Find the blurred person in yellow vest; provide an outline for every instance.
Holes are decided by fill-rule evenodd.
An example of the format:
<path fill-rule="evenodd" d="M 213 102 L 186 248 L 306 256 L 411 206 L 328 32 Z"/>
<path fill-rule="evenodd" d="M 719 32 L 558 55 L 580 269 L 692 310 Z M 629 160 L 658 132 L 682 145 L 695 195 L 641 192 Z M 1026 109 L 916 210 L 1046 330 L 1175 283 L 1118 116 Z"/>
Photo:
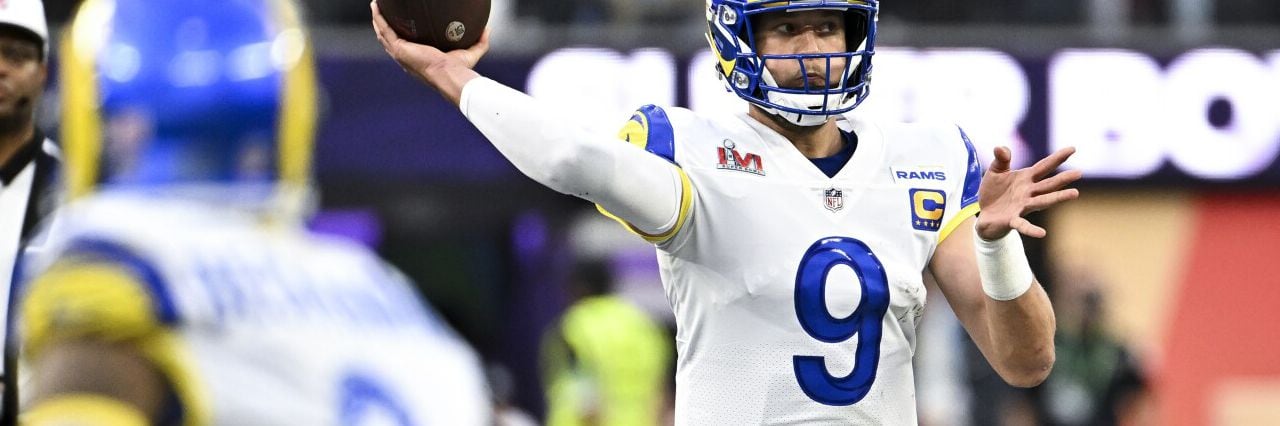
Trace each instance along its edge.
<path fill-rule="evenodd" d="M 672 352 L 666 332 L 652 317 L 623 298 L 610 293 L 614 278 L 607 263 L 600 261 L 583 261 L 576 266 L 569 280 L 570 295 L 574 301 L 556 324 L 544 334 L 541 351 L 542 377 L 548 402 L 547 426 L 596 425 L 653 425 L 658 423 L 662 413 Z"/>

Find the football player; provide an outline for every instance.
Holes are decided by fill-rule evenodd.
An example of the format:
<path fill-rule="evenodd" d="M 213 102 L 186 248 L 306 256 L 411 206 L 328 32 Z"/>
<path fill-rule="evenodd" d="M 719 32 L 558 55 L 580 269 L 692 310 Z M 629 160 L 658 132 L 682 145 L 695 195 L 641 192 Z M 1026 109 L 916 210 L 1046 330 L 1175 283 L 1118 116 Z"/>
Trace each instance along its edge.
<path fill-rule="evenodd" d="M 88 0 L 82 5 L 62 45 L 63 131 L 72 203 L 65 209 L 65 226 L 27 268 L 20 323 L 23 348 L 33 374 L 23 424 L 349 425 L 378 420 L 392 424 L 482 425 L 490 421 L 490 406 L 477 357 L 416 295 L 408 279 L 367 250 L 347 241 L 307 233 L 301 225 L 316 118 L 316 76 L 309 41 L 294 4 L 281 0 L 194 0 L 178 2 L 139 0 Z"/>
<path fill-rule="evenodd" d="M 677 320 L 676 423 L 681 424 L 916 424 L 912 357 L 927 279 L 936 281 L 969 333 L 998 373 L 1010 384 L 1030 387 L 1043 381 L 1054 363 L 1054 319 L 1049 300 L 1028 266 L 1019 234 L 1042 238 L 1047 232 L 1022 216 L 1078 197 L 1078 190 L 1065 187 L 1080 177 L 1079 171 L 1055 172 L 1074 150 L 1060 150 L 1026 169 L 1010 170 L 1011 151 L 999 147 L 985 176 L 966 134 L 954 125 L 901 124 L 871 120 L 854 112 L 869 93 L 879 3 L 875 0 L 708 0 L 706 10 L 707 36 L 728 89 L 749 103 L 747 110 L 707 116 L 679 108 L 641 107 L 623 128 L 623 144 L 581 130 L 566 116 L 471 70 L 488 46 L 485 38 L 471 48 L 446 52 L 398 38 L 373 5 L 373 26 L 386 51 L 408 72 L 443 93 L 521 171 L 549 188 L 590 200 L 656 245 L 664 286 Z"/>

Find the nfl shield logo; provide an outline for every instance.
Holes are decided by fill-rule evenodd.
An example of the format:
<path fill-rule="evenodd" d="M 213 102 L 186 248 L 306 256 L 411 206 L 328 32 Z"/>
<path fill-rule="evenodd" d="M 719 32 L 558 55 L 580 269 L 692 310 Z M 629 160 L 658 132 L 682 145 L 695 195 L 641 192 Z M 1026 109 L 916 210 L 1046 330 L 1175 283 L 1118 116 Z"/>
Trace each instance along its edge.
<path fill-rule="evenodd" d="M 843 208 L 843 193 L 841 189 L 835 188 L 829 188 L 824 191 L 825 199 L 825 207 L 829 210 L 834 212 Z"/>

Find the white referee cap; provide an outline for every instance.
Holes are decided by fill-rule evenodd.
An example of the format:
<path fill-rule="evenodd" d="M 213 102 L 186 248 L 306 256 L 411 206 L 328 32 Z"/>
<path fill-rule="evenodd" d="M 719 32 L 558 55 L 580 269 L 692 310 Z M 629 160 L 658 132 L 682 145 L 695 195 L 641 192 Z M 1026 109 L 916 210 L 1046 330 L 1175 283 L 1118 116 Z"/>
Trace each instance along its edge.
<path fill-rule="evenodd" d="M 0 0 L 0 25 L 11 25 L 29 31 L 37 36 L 46 52 L 48 48 L 48 29 L 46 21 L 43 0 Z"/>

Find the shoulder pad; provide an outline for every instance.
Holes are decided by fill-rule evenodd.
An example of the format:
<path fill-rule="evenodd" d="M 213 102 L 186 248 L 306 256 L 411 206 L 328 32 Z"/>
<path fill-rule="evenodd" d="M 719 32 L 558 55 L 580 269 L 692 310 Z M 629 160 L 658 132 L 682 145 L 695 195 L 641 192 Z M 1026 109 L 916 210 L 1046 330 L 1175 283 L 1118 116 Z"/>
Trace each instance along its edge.
<path fill-rule="evenodd" d="M 965 175 L 962 190 L 961 207 L 966 207 L 978 201 L 978 190 L 980 185 L 983 172 L 983 168 L 979 161 L 974 147 L 971 141 L 963 129 L 957 127 L 958 131 L 967 151 L 967 155 Z"/>
<path fill-rule="evenodd" d="M 619 138 L 678 165 L 675 156 L 674 135 L 673 126 L 665 111 L 660 107 L 653 105 L 645 105 L 635 112 L 619 133 Z"/>

